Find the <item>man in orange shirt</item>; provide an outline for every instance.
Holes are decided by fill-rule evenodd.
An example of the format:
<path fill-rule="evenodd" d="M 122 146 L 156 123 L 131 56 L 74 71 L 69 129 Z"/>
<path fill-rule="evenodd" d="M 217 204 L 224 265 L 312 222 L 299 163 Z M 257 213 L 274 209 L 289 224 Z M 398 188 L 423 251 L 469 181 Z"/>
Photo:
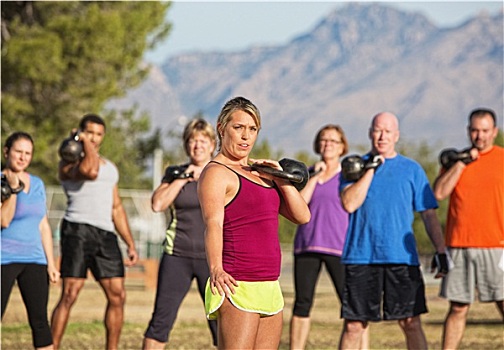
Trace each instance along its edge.
<path fill-rule="evenodd" d="M 504 320 L 504 181 L 504 148 L 493 144 L 498 133 L 495 112 L 489 109 L 477 109 L 472 111 L 469 117 L 468 133 L 472 146 L 467 157 L 444 166 L 434 184 L 434 193 L 438 201 L 450 196 L 449 208 L 446 226 L 446 245 L 453 260 L 454 266 L 442 280 L 440 295 L 450 300 L 450 307 L 445 321 L 443 335 L 443 349 L 456 349 L 461 342 L 470 305 L 474 300 L 475 288 L 477 288 L 480 302 L 495 302 Z"/>

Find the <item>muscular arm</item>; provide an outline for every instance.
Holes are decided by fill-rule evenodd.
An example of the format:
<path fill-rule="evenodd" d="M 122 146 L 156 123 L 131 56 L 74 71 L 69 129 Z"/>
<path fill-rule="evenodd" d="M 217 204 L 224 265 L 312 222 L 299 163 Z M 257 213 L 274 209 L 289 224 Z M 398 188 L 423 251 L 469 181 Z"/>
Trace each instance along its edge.
<path fill-rule="evenodd" d="M 2 203 L 1 212 L 1 228 L 7 228 L 10 224 L 14 217 L 16 209 L 17 201 L 17 194 L 12 194 L 9 198 Z M 11 169 L 6 168 L 3 173 L 5 174 L 10 187 L 13 188 L 18 188 L 20 185 L 18 176 L 10 170 Z"/>
<path fill-rule="evenodd" d="M 167 209 L 174 201 L 180 192 L 181 188 L 190 180 L 186 179 L 177 179 L 170 183 L 161 183 L 158 187 L 154 192 L 151 199 L 151 207 L 154 212 L 161 212 Z"/>
<path fill-rule="evenodd" d="M 441 174 L 437 177 L 434 183 L 433 190 L 436 200 L 442 200 L 448 197 L 452 192 L 460 178 L 461 175 L 466 166 L 462 161 L 457 161 L 452 167 Z"/>
<path fill-rule="evenodd" d="M 316 163 L 315 162 L 314 169 L 317 173 L 315 175 L 310 177 L 304 189 L 300 191 L 300 193 L 304 199 L 306 203 L 310 203 L 311 199 L 317 183 L 324 170 L 326 169 L 326 164 L 322 161 L 320 161 Z"/>
<path fill-rule="evenodd" d="M 284 180 L 275 180 L 281 194 L 280 214 L 292 222 L 299 225 L 308 223 L 311 217 L 311 214 L 309 209 L 307 203 L 300 193 L 288 181 Z"/>
<path fill-rule="evenodd" d="M 427 210 L 420 212 L 421 217 L 428 235 L 435 248 L 437 253 L 445 253 L 445 246 L 444 239 L 441 227 L 435 209 L 427 209 Z"/>
<path fill-rule="evenodd" d="M 112 218 L 115 228 L 119 234 L 122 239 L 128 247 L 128 251 L 129 265 L 132 265 L 136 263 L 138 259 L 138 255 L 136 250 L 135 245 L 128 222 L 125 210 L 122 204 L 117 185 L 113 189 L 113 201 Z"/>
<path fill-rule="evenodd" d="M 59 180 L 95 180 L 98 175 L 100 164 L 100 158 L 98 152 L 93 145 L 85 135 L 86 134 L 81 134 L 81 138 L 85 155 L 80 161 L 73 163 L 69 163 L 61 160 L 59 164 L 58 170 Z"/>
<path fill-rule="evenodd" d="M 310 178 L 305 187 L 300 192 L 301 196 L 302 196 L 306 203 L 310 203 L 311 199 L 317 183 L 319 174 L 315 176 Z"/>
<path fill-rule="evenodd" d="M 203 219 L 206 227 L 205 234 L 205 246 L 208 264 L 210 272 L 210 283 L 213 294 L 216 290 L 221 295 L 230 293 L 225 286 L 234 294 L 234 288 L 237 284 L 233 277 L 226 273 L 223 268 L 222 253 L 223 255 L 223 235 L 224 209 L 226 201 L 226 195 L 239 185 L 232 182 L 238 180 L 235 176 L 231 178 L 226 170 L 218 165 L 211 164 L 205 168 L 200 177 L 198 183 L 198 196 L 202 212 Z"/>
<path fill-rule="evenodd" d="M 39 227 L 41 234 L 41 238 L 44 251 L 48 263 L 47 268 L 49 278 L 52 283 L 56 283 L 59 279 L 60 273 L 56 267 L 55 262 L 53 250 L 53 244 L 52 233 L 47 216 L 46 214 L 41 221 Z"/>
<path fill-rule="evenodd" d="M 2 205 L 0 212 L 1 212 L 1 227 L 3 228 L 7 228 L 10 224 L 11 223 L 14 216 L 16 207 L 17 199 L 17 195 L 11 195 L 10 198 L 3 202 Z"/>
<path fill-rule="evenodd" d="M 368 169 L 361 178 L 354 183 L 347 186 L 341 192 L 341 198 L 342 204 L 344 208 L 348 213 L 352 213 L 355 211 L 363 204 L 372 181 L 374 174 L 374 169 Z"/>

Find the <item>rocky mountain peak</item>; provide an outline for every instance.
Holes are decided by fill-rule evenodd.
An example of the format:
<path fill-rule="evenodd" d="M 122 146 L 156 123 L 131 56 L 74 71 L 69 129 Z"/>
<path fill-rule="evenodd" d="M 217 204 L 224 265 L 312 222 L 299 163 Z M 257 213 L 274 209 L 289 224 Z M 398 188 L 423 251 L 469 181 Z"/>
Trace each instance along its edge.
<path fill-rule="evenodd" d="M 263 114 L 263 128 L 260 138 L 268 139 L 273 147 L 283 149 L 288 155 L 300 150 L 312 151 L 310 145 L 315 134 L 322 125 L 335 122 L 343 127 L 351 144 L 367 144 L 367 130 L 370 118 L 377 112 L 386 110 L 396 113 L 401 121 L 401 138 L 412 141 L 427 140 L 432 145 L 457 147 L 466 145 L 465 123 L 468 113 L 474 108 L 484 106 L 495 109 L 501 121 L 503 101 L 503 14 L 489 15 L 481 14 L 454 28 L 437 28 L 421 13 L 401 11 L 382 4 L 370 3 L 350 3 L 332 11 L 312 29 L 277 47 L 258 47 L 233 53 L 203 52 L 188 54 L 167 60 L 156 74 L 163 74 L 165 79 L 150 79 L 124 99 L 112 102 L 118 104 L 138 104 L 140 108 L 151 112 L 153 125 L 166 129 L 182 115 L 190 117 L 201 111 L 210 121 L 214 122 L 222 105 L 230 98 L 241 95 L 254 101 Z"/>

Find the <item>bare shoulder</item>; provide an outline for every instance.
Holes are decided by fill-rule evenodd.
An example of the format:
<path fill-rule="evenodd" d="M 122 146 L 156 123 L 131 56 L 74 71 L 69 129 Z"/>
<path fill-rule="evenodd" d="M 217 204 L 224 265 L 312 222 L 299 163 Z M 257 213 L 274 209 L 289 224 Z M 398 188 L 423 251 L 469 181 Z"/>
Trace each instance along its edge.
<path fill-rule="evenodd" d="M 215 162 L 209 162 L 205 167 L 202 172 L 200 176 L 199 182 L 204 182 L 209 181 L 213 183 L 223 183 L 229 181 L 230 176 L 233 175 L 231 171 L 227 167 L 222 164 Z"/>
<path fill-rule="evenodd" d="M 205 168 L 200 176 L 198 183 L 198 192 L 201 197 L 213 200 L 217 200 L 219 198 L 223 199 L 226 203 L 237 194 L 239 186 L 239 178 L 233 171 L 222 164 L 211 162 Z"/>

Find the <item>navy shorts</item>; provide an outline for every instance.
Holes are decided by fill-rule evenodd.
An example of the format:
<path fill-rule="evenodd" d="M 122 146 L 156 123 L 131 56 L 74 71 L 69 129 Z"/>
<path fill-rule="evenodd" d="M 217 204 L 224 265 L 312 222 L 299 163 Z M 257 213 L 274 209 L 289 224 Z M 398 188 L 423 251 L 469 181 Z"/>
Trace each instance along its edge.
<path fill-rule="evenodd" d="M 365 321 L 378 321 L 382 320 L 381 307 L 383 297 L 383 320 L 398 320 L 416 316 L 427 312 L 425 297 L 425 288 L 421 271 L 419 266 L 387 264 L 388 265 L 345 265 L 345 288 L 341 315 L 343 319 Z"/>
<path fill-rule="evenodd" d="M 100 229 L 91 225 L 85 224 L 75 223 L 63 220 L 61 226 L 61 266 L 60 270 L 62 278 L 67 277 L 86 278 L 88 269 L 90 269 L 96 280 L 115 277 L 124 277 L 124 266 L 121 252 L 118 243 L 116 234 L 112 232 Z"/>

